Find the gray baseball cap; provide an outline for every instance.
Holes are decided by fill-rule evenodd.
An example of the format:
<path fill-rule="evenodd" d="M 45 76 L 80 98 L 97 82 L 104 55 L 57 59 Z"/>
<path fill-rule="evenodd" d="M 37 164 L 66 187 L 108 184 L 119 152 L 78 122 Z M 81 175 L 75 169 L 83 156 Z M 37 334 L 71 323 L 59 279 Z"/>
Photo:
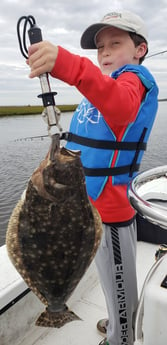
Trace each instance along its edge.
<path fill-rule="evenodd" d="M 81 37 L 81 47 L 84 49 L 96 49 L 95 39 L 98 32 L 102 30 L 103 28 L 112 26 L 126 31 L 135 33 L 143 37 L 146 41 L 148 40 L 148 36 L 147 29 L 143 20 L 137 15 L 129 11 L 123 11 L 121 12 L 112 12 L 105 15 L 101 21 L 90 26 L 85 30 Z"/>

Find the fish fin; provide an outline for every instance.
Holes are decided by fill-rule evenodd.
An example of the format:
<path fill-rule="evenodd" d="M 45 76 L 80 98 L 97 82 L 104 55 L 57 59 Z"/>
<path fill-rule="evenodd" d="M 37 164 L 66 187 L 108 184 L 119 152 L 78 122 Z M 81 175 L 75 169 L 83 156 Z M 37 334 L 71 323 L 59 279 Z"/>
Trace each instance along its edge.
<path fill-rule="evenodd" d="M 64 310 L 60 312 L 50 312 L 46 307 L 46 309 L 39 317 L 36 322 L 37 327 L 38 326 L 45 327 L 51 327 L 60 328 L 67 323 L 73 321 L 77 320 L 81 320 L 76 314 L 67 308 Z"/>
<path fill-rule="evenodd" d="M 6 246 L 9 258 L 13 264 L 28 286 L 36 296 L 40 299 L 43 304 L 48 305 L 46 298 L 44 297 L 36 287 L 36 284 L 30 279 L 29 274 L 26 269 L 24 265 L 23 259 L 23 255 L 22 251 L 20 247 L 19 238 L 18 231 L 19 233 L 19 222 L 20 212 L 22 209 L 24 203 L 24 199 L 20 199 L 16 205 L 12 212 L 12 214 L 9 220 L 8 225 L 6 236 Z"/>

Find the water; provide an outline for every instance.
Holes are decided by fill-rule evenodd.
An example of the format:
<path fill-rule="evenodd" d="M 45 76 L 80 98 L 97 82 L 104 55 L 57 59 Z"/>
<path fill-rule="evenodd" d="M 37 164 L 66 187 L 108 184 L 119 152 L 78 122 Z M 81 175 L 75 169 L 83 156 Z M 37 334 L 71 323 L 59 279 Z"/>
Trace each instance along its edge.
<path fill-rule="evenodd" d="M 34 170 L 39 164 L 42 159 L 46 156 L 50 145 L 50 138 L 29 140 L 17 140 L 21 138 L 30 137 L 47 134 L 47 126 L 40 115 L 35 115 L 33 116 L 22 116 L 6 117 L 0 118 L 0 246 L 5 243 L 5 238 L 8 221 L 12 211 L 19 199 L 27 184 L 29 178 Z M 61 119 L 61 123 L 64 131 L 68 129 L 72 113 L 63 113 Z"/>
<path fill-rule="evenodd" d="M 6 117 L 0 118 L 0 245 L 5 244 L 5 238 L 8 221 L 12 211 L 26 186 L 29 178 L 34 170 L 45 156 L 50 146 L 50 139 L 46 138 L 43 140 L 38 139 L 32 140 L 17 140 L 17 139 L 36 136 L 41 134 L 46 135 L 47 133 L 47 127 L 40 114 L 32 116 L 24 116 Z M 167 164 L 166 153 L 166 137 L 167 115 L 167 106 L 166 102 L 161 102 L 159 105 L 159 111 L 152 131 L 147 150 L 142 161 L 141 170 L 149 169 L 161 165 Z M 73 113 L 64 113 L 61 117 L 61 124 L 64 131 L 68 129 L 72 114 Z"/>

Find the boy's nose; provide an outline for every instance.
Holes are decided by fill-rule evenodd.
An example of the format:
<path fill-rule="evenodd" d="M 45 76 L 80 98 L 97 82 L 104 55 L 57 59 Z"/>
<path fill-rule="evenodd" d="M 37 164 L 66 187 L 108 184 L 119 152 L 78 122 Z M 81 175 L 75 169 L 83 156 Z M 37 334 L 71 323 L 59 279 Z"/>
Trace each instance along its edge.
<path fill-rule="evenodd" d="M 110 51 L 108 47 L 104 47 L 103 50 L 103 56 L 107 56 L 110 55 Z"/>

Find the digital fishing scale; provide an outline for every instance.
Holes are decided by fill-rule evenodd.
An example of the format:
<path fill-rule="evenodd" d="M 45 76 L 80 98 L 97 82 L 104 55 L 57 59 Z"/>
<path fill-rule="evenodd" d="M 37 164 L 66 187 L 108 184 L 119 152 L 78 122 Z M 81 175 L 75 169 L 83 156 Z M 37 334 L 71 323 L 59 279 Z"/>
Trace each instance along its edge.
<path fill-rule="evenodd" d="M 51 89 L 49 81 L 48 73 L 44 73 L 39 76 L 42 92 L 43 93 L 37 96 L 42 99 L 44 107 L 44 111 L 42 114 L 48 125 L 48 132 L 50 136 L 50 133 L 51 127 L 56 126 L 58 127 L 59 131 L 63 131 L 59 123 L 60 117 L 60 112 L 58 108 L 56 107 L 54 97 L 57 93 L 58 92 L 52 92 Z M 17 27 L 17 32 L 19 43 L 20 49 L 23 56 L 27 59 L 28 59 L 28 51 L 26 43 L 26 36 L 28 32 L 29 39 L 31 44 L 37 43 L 43 40 L 42 38 L 42 34 L 41 30 L 36 24 L 36 22 L 33 16 L 29 15 L 27 16 L 23 16 L 18 20 Z M 21 37 L 20 30 L 22 21 L 23 23 L 24 21 L 23 28 L 23 34 L 21 39 Z M 26 29 L 29 24 L 30 28 L 28 30 Z"/>

